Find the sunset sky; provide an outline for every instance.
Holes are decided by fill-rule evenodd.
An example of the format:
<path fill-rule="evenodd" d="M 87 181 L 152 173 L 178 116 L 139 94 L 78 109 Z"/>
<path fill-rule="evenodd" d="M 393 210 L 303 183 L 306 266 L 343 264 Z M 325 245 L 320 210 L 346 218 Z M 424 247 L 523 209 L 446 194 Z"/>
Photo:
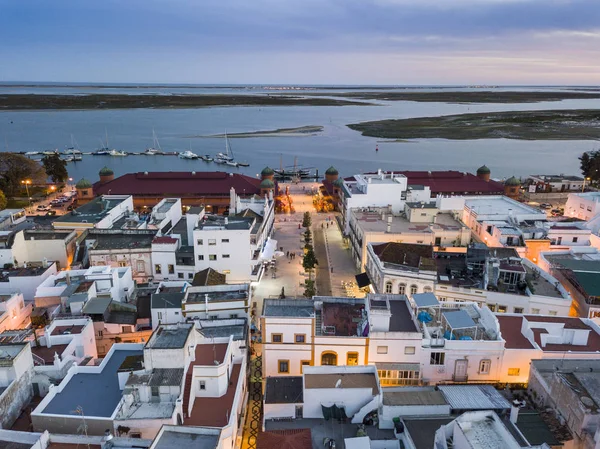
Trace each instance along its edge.
<path fill-rule="evenodd" d="M 403 85 L 426 84 L 547 84 L 600 85 L 600 0 L 193 0 L 73 0 L 0 0 L 0 81 L 32 81 L 165 83 L 398 84 Z"/>

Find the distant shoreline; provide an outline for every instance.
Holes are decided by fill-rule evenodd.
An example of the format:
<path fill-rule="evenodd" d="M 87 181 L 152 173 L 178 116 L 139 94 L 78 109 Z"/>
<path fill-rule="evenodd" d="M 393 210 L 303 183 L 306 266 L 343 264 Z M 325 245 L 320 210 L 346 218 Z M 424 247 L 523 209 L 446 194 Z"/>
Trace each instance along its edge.
<path fill-rule="evenodd" d="M 297 137 L 312 136 L 323 131 L 324 126 L 311 125 L 309 126 L 305 126 L 293 128 L 282 128 L 274 130 L 257 131 L 227 134 L 227 138 L 241 138 L 264 137 L 279 137 L 283 136 L 288 137 Z M 226 134 L 216 134 L 218 135 L 198 136 L 189 136 L 193 138 L 224 138 Z"/>
<path fill-rule="evenodd" d="M 492 139 L 541 140 L 600 140 L 600 110 L 592 109 L 571 110 L 512 111 L 451 115 L 435 117 L 424 117 L 405 119 L 395 119 L 365 122 L 346 125 L 351 129 L 361 132 L 365 136 L 389 139 L 433 139 L 464 140 Z"/>
<path fill-rule="evenodd" d="M 307 98 L 289 95 L 271 95 L 267 94 L 257 95 L 184 95 L 138 95 L 116 94 L 66 95 L 10 94 L 0 94 L 0 111 L 35 110 L 98 110 L 121 109 L 160 108 L 175 109 L 232 106 L 359 106 L 372 105 L 376 104 L 359 101 L 313 97 Z"/>

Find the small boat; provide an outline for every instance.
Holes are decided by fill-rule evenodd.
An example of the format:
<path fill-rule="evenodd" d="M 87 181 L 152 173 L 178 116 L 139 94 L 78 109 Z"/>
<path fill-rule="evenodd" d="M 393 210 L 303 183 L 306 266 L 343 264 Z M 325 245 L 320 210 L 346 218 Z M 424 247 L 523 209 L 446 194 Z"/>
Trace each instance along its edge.
<path fill-rule="evenodd" d="M 226 164 L 228 161 L 225 160 L 217 157 L 217 158 L 214 159 L 214 162 L 218 164 Z"/>
<path fill-rule="evenodd" d="M 152 135 L 153 133 L 153 146 L 148 148 L 142 153 L 140 154 L 147 155 L 154 155 L 163 154 L 162 149 L 159 142 L 155 132 L 153 128 Z"/>
<path fill-rule="evenodd" d="M 58 150 L 47 150 L 49 151 L 44 151 L 40 153 L 43 155 L 53 155 L 58 154 Z"/>
<path fill-rule="evenodd" d="M 243 167 L 248 167 L 251 165 L 247 162 L 238 162 L 237 165 Z"/>
<path fill-rule="evenodd" d="M 225 140 L 226 152 L 224 153 L 220 152 L 216 154 L 216 158 L 225 161 L 229 161 L 233 162 L 234 160 L 233 154 L 228 140 L 227 132 L 225 132 Z M 228 164 L 231 165 L 233 164 Z"/>
<path fill-rule="evenodd" d="M 32 151 L 24 153 L 27 157 L 28 156 L 39 155 L 40 153 L 36 151 Z"/>
<path fill-rule="evenodd" d="M 226 154 L 220 152 L 216 154 L 216 158 L 218 159 L 227 160 L 232 160 L 234 159 L 230 156 L 229 156 Z"/>
<path fill-rule="evenodd" d="M 110 151 L 109 154 L 111 156 L 123 157 L 128 155 L 128 153 L 124 151 L 119 151 L 114 149 Z"/>
<path fill-rule="evenodd" d="M 200 159 L 206 162 L 212 162 L 214 160 L 211 156 L 207 155 L 203 155 L 205 156 L 199 156 Z"/>
<path fill-rule="evenodd" d="M 233 167 L 238 167 L 238 163 L 234 161 L 226 160 L 225 163 L 226 165 L 235 166 Z"/>
<path fill-rule="evenodd" d="M 63 153 L 66 154 L 82 154 L 82 152 L 78 149 L 78 145 L 72 133 L 71 136 L 71 146 L 67 147 L 64 151 Z"/>
<path fill-rule="evenodd" d="M 188 150 L 179 153 L 178 156 L 183 159 L 197 159 L 198 157 L 196 154 Z"/>
<path fill-rule="evenodd" d="M 101 148 L 90 154 L 92 155 L 110 155 L 112 151 L 107 148 Z"/>

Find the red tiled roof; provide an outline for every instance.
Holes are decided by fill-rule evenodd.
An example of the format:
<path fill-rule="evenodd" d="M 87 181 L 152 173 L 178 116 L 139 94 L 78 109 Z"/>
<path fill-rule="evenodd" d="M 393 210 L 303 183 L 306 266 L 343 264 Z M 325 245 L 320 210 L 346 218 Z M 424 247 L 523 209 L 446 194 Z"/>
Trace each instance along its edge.
<path fill-rule="evenodd" d="M 521 329 L 523 317 L 521 316 L 508 316 L 496 315 L 499 322 L 502 337 L 505 341 L 505 347 L 508 349 L 535 349 L 534 345 L 521 333 Z"/>
<path fill-rule="evenodd" d="M 194 404 L 190 416 L 184 419 L 184 425 L 190 426 L 225 427 L 228 423 L 228 419 L 235 411 L 231 410 L 235 396 L 235 392 L 237 388 L 241 368 L 241 364 L 234 364 L 229 381 L 227 391 L 222 397 L 195 397 Z"/>
<path fill-rule="evenodd" d="M 169 236 L 161 236 L 159 237 L 155 237 L 152 241 L 152 243 L 159 244 L 170 244 L 178 242 L 176 241 L 178 240 L 174 238 Z"/>
<path fill-rule="evenodd" d="M 106 183 L 97 182 L 94 186 L 95 195 L 110 194 L 129 194 L 135 196 L 159 196 L 164 197 L 169 196 L 178 197 L 229 196 L 231 187 L 240 195 L 247 195 L 260 194 L 260 180 L 252 177 L 235 173 L 217 172 L 173 172 L 140 172 L 126 174 Z"/>
<path fill-rule="evenodd" d="M 313 449 L 311 430 L 307 428 L 308 429 L 299 429 L 277 430 L 258 433 L 256 444 L 256 449 Z"/>
<path fill-rule="evenodd" d="M 225 355 L 227 350 L 228 344 L 226 343 L 220 343 L 218 344 L 200 344 L 196 345 L 195 350 L 195 360 L 192 364 L 196 366 L 201 365 L 208 365 L 213 366 L 216 360 L 219 364 L 223 363 Z"/>
<path fill-rule="evenodd" d="M 73 325 L 69 326 L 56 326 L 53 330 L 51 334 L 52 335 L 64 335 L 66 331 L 67 332 L 66 334 L 80 334 L 82 330 L 85 327 L 82 325 Z"/>

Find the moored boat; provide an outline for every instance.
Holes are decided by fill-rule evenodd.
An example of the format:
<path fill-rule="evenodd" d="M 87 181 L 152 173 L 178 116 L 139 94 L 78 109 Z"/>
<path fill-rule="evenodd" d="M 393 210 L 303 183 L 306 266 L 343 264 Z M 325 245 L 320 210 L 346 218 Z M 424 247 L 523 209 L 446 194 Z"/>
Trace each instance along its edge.
<path fill-rule="evenodd" d="M 188 150 L 181 152 L 178 154 L 179 158 L 186 159 L 197 159 L 198 157 L 196 154 Z"/>

